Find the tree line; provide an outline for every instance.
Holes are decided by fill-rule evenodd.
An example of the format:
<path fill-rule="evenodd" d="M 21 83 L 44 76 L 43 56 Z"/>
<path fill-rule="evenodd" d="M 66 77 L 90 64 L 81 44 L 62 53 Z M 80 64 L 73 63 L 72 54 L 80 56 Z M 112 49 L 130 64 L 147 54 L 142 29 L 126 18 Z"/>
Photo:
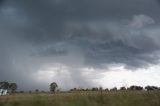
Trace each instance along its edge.
<path fill-rule="evenodd" d="M 153 91 L 157 90 L 155 91 L 160 91 L 160 87 L 154 86 L 148 86 L 144 87 L 133 85 L 129 87 L 120 87 L 120 89 L 116 89 L 118 88 L 116 87 L 110 89 L 106 88 L 104 89 L 101 87 L 97 88 L 99 87 L 95 87 L 88 89 L 90 88 L 83 89 L 85 88 L 74 88 L 69 90 L 72 91 L 132 91 L 136 90 L 140 91 L 144 90 L 149 91 Z M 16 83 L 2 82 L 0 82 L 0 89 L 4 89 L 12 91 L 10 92 L 13 93 L 17 90 L 18 87 Z M 58 87 L 58 84 L 56 82 L 52 82 L 52 84 L 51 82 L 49 86 L 50 92 L 51 92 L 55 93 Z M 37 90 L 36 88 L 35 92 L 39 92 L 38 88 Z M 20 93 L 22 93 L 25 91 L 20 91 Z M 32 92 L 31 90 L 30 92 Z"/>
<path fill-rule="evenodd" d="M 107 88 L 103 89 L 102 87 L 97 88 L 99 87 L 94 87 L 89 89 L 89 88 L 84 89 L 82 88 L 74 88 L 69 90 L 72 91 L 136 91 L 134 90 L 140 91 L 144 90 L 149 91 L 160 91 L 160 87 L 154 86 L 148 86 L 144 87 L 133 85 L 129 87 L 124 87 L 124 86 L 119 88 L 119 89 L 116 87 L 114 87 L 110 89 Z"/>
<path fill-rule="evenodd" d="M 18 87 L 16 83 L 2 82 L 0 82 L 0 89 L 12 90 L 11 91 L 13 94 L 17 89 Z"/>

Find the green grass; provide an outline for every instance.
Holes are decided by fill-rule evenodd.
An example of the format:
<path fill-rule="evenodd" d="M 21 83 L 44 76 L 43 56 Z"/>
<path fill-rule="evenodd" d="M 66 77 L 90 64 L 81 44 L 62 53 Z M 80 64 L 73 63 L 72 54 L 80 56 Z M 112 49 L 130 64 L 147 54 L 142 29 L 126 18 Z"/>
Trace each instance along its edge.
<path fill-rule="evenodd" d="M 138 91 L 120 91 L 116 92 L 86 92 L 68 93 L 60 93 L 52 94 L 46 93 L 28 94 L 16 94 L 4 96 L 0 96 L 0 106 L 160 106 L 160 92 L 156 91 L 152 92 Z"/>

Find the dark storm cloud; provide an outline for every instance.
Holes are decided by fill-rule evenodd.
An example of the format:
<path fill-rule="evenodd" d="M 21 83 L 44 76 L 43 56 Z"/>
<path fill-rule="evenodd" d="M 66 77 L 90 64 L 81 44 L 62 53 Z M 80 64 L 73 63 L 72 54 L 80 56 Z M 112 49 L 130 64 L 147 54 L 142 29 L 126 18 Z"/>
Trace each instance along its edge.
<path fill-rule="evenodd" d="M 159 43 L 155 42 L 155 39 L 159 40 L 158 33 L 160 32 L 154 31 L 148 31 L 148 26 L 153 26 L 149 24 L 154 24 L 154 20 L 147 16 L 142 15 L 138 15 L 137 14 L 136 19 L 132 19 L 126 24 L 121 23 L 117 24 L 112 23 L 108 22 L 99 24 L 92 22 L 88 24 L 84 23 L 79 23 L 75 25 L 72 25 L 71 30 L 70 36 L 70 40 L 77 45 L 84 49 L 82 50 L 85 52 L 86 64 L 92 64 L 92 65 L 97 67 L 97 65 L 103 64 L 108 63 L 106 64 L 115 63 L 123 63 L 130 67 L 136 67 L 134 68 L 144 67 L 150 64 L 154 64 L 159 62 L 158 54 L 155 52 L 159 51 L 160 47 Z M 152 32 L 156 32 L 156 34 L 149 34 Z M 154 53 L 154 56 L 150 56 L 153 55 Z"/>
<path fill-rule="evenodd" d="M 62 32 L 65 30 L 63 26 L 64 26 L 65 22 L 73 20 L 81 22 L 82 21 L 86 21 L 84 22 L 98 20 L 115 19 L 120 20 L 128 18 L 133 15 L 136 14 L 145 14 L 150 16 L 150 14 L 153 18 L 158 19 L 159 17 L 160 16 L 156 14 L 159 12 L 159 8 L 154 0 L 153 1 L 149 0 L 134 0 L 136 1 L 128 0 L 123 0 L 123 2 L 119 1 L 110 0 L 106 1 L 104 0 L 100 2 L 97 0 L 80 0 L 82 1 L 76 0 L 71 0 L 67 1 L 65 0 L 61 0 L 61 2 L 56 0 L 45 0 L 47 1 L 41 0 L 26 0 L 28 1 L 17 0 L 17 2 L 13 1 L 9 1 L 8 5 L 17 9 L 19 17 L 22 15 L 23 16 L 25 15 L 28 20 L 28 24 L 32 24 L 28 27 L 32 28 L 28 31 L 27 29 L 27 33 L 25 37 L 25 41 L 27 39 L 30 41 L 34 40 L 34 42 L 52 41 L 64 39 L 66 35 Z M 46 34 L 45 36 L 43 32 L 47 33 Z M 152 9 L 151 9 L 147 7 L 152 7 Z"/>
<path fill-rule="evenodd" d="M 152 64 L 159 64 L 159 56 L 160 44 L 159 29 L 160 15 L 158 15 L 160 11 L 160 7 L 156 0 L 123 0 L 119 1 L 115 0 L 48 0 L 0 0 L 0 59 L 0 80 L 11 80 L 16 81 L 19 83 L 26 82 L 28 85 L 24 85 L 24 89 L 27 86 L 29 90 L 35 84 L 29 84 L 33 79 L 31 76 L 33 72 L 37 72 L 42 65 L 59 62 L 68 65 L 71 67 L 101 67 L 102 65 L 117 64 L 124 64 L 128 68 L 135 68 L 146 67 Z M 87 85 L 88 81 L 81 81 L 83 75 L 77 75 L 76 81 L 81 84 L 84 83 Z M 71 70 L 72 74 L 77 73 Z M 80 71 L 79 74 L 83 74 Z"/>
<path fill-rule="evenodd" d="M 0 5 L 3 5 L 4 0 L 0 0 Z"/>

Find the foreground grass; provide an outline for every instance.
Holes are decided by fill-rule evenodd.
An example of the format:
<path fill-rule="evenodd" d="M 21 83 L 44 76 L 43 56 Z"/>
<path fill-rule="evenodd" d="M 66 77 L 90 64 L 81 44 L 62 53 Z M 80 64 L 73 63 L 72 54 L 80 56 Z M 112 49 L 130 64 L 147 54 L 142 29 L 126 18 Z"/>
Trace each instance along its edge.
<path fill-rule="evenodd" d="M 88 92 L 70 93 L 65 93 L 49 94 L 45 93 L 29 94 L 15 94 L 11 95 L 3 96 L 0 97 L 0 106 L 160 106 L 160 92 L 156 91 L 154 92 L 136 91 L 119 91 L 117 92 Z"/>

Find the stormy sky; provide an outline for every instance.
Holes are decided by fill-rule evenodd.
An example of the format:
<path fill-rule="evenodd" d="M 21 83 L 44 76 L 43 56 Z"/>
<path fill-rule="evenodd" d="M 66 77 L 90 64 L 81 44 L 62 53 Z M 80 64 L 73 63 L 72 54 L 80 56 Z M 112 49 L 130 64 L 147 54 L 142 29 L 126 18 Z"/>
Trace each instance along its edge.
<path fill-rule="evenodd" d="M 48 90 L 50 82 L 57 82 L 60 88 L 64 90 L 76 87 L 83 87 L 83 88 L 99 86 L 111 88 L 112 87 L 129 86 L 133 84 L 144 86 L 149 85 L 153 85 L 160 86 L 160 28 L 160 0 L 0 0 L 0 81 L 16 82 L 18 84 L 19 90 L 32 90 L 37 89 L 44 90 Z"/>

